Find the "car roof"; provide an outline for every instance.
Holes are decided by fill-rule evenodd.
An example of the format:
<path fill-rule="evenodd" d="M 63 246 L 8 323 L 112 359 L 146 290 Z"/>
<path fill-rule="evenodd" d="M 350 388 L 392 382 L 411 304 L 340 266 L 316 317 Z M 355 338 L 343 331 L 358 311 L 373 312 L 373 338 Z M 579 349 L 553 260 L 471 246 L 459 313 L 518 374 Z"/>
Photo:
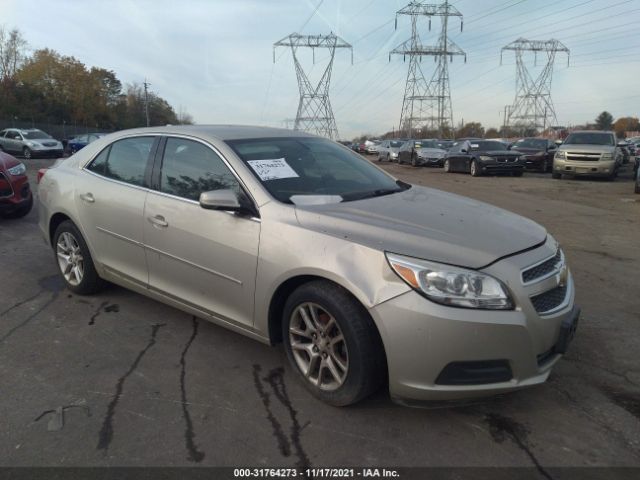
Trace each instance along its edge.
<path fill-rule="evenodd" d="M 180 125 L 174 126 L 168 125 L 163 127 L 150 127 L 133 129 L 116 132 L 116 135 L 124 135 L 150 133 L 167 135 L 176 134 L 187 135 L 224 141 L 229 140 L 280 137 L 314 137 L 321 138 L 306 132 L 279 128 L 256 126 L 230 125 Z"/>

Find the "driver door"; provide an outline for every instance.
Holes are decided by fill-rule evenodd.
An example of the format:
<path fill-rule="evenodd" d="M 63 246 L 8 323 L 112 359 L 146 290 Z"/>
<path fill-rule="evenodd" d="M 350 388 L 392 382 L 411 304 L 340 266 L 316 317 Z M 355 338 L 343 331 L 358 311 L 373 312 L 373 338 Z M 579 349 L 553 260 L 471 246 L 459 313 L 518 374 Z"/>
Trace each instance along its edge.
<path fill-rule="evenodd" d="M 161 157 L 154 168 L 153 191 L 148 192 L 144 212 L 144 241 L 149 274 L 149 287 L 177 301 L 229 322 L 249 326 L 253 325 L 254 297 L 261 220 L 224 211 L 203 209 L 198 202 L 201 192 L 223 189 L 241 190 L 240 183 L 218 153 L 208 145 L 191 139 L 168 137 L 160 149 Z"/>

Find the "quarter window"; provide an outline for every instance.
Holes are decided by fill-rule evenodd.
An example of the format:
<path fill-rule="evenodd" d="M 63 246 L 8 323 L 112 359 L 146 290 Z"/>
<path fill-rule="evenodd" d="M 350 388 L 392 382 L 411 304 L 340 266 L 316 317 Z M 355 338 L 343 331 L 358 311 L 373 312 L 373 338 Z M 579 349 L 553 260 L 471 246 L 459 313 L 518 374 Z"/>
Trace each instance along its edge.
<path fill-rule="evenodd" d="M 168 138 L 165 148 L 162 165 L 160 187 L 161 192 L 192 200 L 198 201 L 201 193 L 208 191 L 224 189 L 232 189 L 239 192 L 240 188 L 237 180 L 221 158 L 210 148 L 201 143 L 186 139 L 176 138 Z"/>
<path fill-rule="evenodd" d="M 101 175 L 104 175 L 106 165 L 109 152 L 111 147 L 107 147 L 95 158 L 87 168 L 88 170 Z"/>

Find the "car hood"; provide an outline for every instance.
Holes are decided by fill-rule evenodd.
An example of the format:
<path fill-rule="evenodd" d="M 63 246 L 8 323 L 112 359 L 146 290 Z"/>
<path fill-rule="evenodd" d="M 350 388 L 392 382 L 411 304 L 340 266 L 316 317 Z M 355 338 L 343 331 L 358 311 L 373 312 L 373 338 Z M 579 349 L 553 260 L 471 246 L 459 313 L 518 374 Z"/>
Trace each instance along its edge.
<path fill-rule="evenodd" d="M 521 153 L 530 155 L 532 154 L 536 154 L 545 153 L 544 149 L 528 147 L 523 147 L 515 148 L 515 147 L 511 149 L 512 152 Z"/>
<path fill-rule="evenodd" d="M 374 198 L 342 203 L 307 206 L 296 206 L 296 215 L 301 226 L 316 231 L 353 241 L 376 249 L 448 264 L 478 269 L 488 265 L 500 258 L 527 249 L 544 242 L 547 234 L 544 228 L 533 221 L 499 208 L 461 196 L 434 189 L 414 186 L 406 191 Z"/>
<path fill-rule="evenodd" d="M 564 151 L 577 151 L 591 153 L 609 153 L 615 150 L 615 147 L 610 145 L 604 145 L 582 144 L 564 144 L 560 146 L 559 150 Z"/>
<path fill-rule="evenodd" d="M 446 151 L 441 149 L 433 148 L 422 148 L 417 150 L 418 154 L 418 156 L 431 155 L 437 155 L 444 156 L 445 153 L 446 155 Z"/>
<path fill-rule="evenodd" d="M 4 171 L 9 168 L 11 168 L 19 164 L 21 162 L 12 156 L 3 152 L 0 152 L 0 172 Z"/>

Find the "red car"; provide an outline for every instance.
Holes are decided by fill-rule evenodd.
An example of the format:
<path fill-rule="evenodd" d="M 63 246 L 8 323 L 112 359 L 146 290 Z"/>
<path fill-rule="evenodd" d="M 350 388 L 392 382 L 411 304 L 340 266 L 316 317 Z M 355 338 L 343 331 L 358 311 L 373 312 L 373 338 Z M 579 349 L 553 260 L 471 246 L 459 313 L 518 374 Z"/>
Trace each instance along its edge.
<path fill-rule="evenodd" d="M 25 216 L 31 211 L 33 204 L 33 198 L 28 179 L 25 165 L 10 155 L 0 151 L 0 216 L 10 218 L 17 218 Z"/>

